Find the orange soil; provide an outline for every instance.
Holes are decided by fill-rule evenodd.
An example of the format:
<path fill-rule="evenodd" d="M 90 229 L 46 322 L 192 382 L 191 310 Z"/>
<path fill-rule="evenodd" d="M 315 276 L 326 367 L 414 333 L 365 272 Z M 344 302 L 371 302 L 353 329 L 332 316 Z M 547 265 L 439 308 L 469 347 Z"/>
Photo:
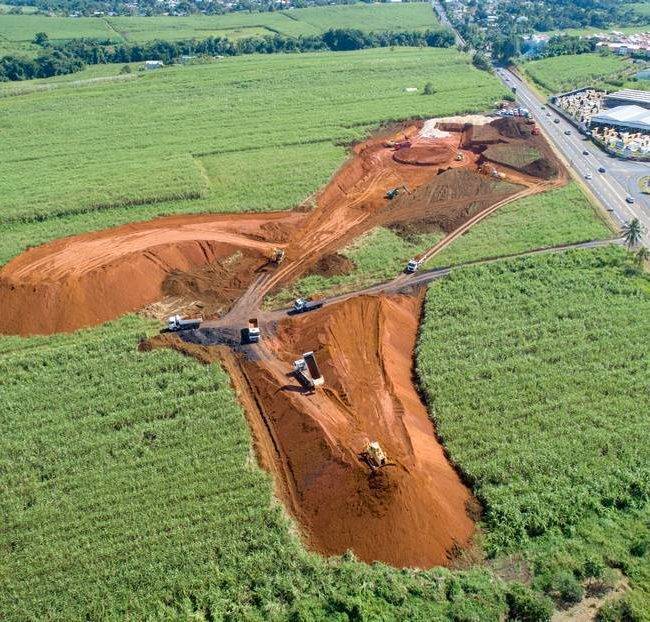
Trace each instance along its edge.
<path fill-rule="evenodd" d="M 431 219 L 432 204 L 420 201 L 404 209 L 404 197 L 393 203 L 384 197 L 389 188 L 406 185 L 411 192 L 435 182 L 441 166 L 420 166 L 395 162 L 392 150 L 385 147 L 383 138 L 373 138 L 354 147 L 351 157 L 317 196 L 317 208 L 308 213 L 300 210 L 280 213 L 172 217 L 66 238 L 27 251 L 0 269 L 0 332 L 17 334 L 52 333 L 97 324 L 154 302 L 166 294 L 211 299 L 203 308 L 209 313 L 221 313 L 235 302 L 234 313 L 258 306 L 267 293 L 309 271 L 322 256 L 335 251 L 377 225 L 409 220 Z M 397 137 L 408 136 L 423 160 L 428 152 L 446 168 L 476 170 L 478 153 L 464 149 L 462 161 L 452 160 L 462 141 L 461 132 L 442 139 L 424 139 L 417 136 L 421 123 L 406 125 Z M 443 198 L 433 209 L 445 230 L 472 216 L 470 212 L 503 198 L 488 192 L 479 201 L 452 189 L 445 193 L 458 198 L 448 202 Z M 275 246 L 285 247 L 287 260 L 280 267 L 261 277 L 256 274 L 267 269 L 268 257 Z M 224 284 L 224 292 L 216 292 L 205 281 L 213 275 Z M 196 272 L 197 267 L 216 263 L 216 269 L 207 274 Z M 243 259 L 234 265 L 224 261 L 239 252 Z M 451 159 L 443 163 L 444 153 Z"/>
<path fill-rule="evenodd" d="M 256 258 L 262 264 L 277 244 L 272 238 L 282 239 L 282 228 L 297 225 L 305 216 L 298 213 L 274 213 L 261 215 L 254 214 L 169 217 L 62 239 L 27 251 L 8 263 L 0 272 L 0 332 L 25 335 L 66 331 L 100 323 L 160 299 L 163 283 L 174 270 L 186 270 L 227 257 L 238 251 Z"/>
<path fill-rule="evenodd" d="M 422 165 L 432 165 L 448 163 L 452 160 L 454 153 L 450 146 L 441 141 L 432 142 L 429 144 L 415 145 L 409 148 L 400 149 L 394 153 L 393 158 L 397 162 L 405 164 Z"/>
<path fill-rule="evenodd" d="M 265 342 L 266 355 L 259 361 L 242 361 L 241 368 L 249 391 L 265 425 L 257 428 L 257 447 L 263 463 L 275 473 L 278 492 L 300 524 L 309 546 L 325 554 L 340 554 L 350 549 L 364 562 L 378 560 L 398 566 L 428 567 L 448 563 L 453 550 L 468 545 L 475 528 L 466 508 L 476 503 L 447 459 L 412 381 L 412 355 L 418 328 L 421 298 L 403 296 L 389 297 L 360 297 L 280 324 L 277 335 Z M 287 376 L 292 362 L 307 350 L 315 351 L 326 385 L 312 394 L 305 394 L 293 378 Z M 393 464 L 373 471 L 359 456 L 369 441 L 378 441 Z"/>

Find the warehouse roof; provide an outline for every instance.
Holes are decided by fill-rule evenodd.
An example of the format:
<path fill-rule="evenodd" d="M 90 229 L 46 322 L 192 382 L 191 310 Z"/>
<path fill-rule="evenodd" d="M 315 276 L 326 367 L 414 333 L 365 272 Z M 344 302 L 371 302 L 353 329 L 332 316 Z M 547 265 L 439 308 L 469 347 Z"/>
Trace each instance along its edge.
<path fill-rule="evenodd" d="M 598 114 L 591 118 L 591 122 L 602 123 L 610 125 L 630 127 L 650 131 L 650 110 L 634 105 L 625 105 L 616 107 Z"/>
<path fill-rule="evenodd" d="M 623 89 L 606 95 L 608 98 L 620 100 L 624 100 L 645 105 L 650 105 L 650 91 L 637 90 L 631 89 Z"/>

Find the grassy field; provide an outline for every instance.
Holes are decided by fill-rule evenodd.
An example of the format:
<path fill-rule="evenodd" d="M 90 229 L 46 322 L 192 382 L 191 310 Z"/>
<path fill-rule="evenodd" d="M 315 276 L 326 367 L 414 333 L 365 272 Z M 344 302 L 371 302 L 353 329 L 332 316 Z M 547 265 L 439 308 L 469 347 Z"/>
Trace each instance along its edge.
<path fill-rule="evenodd" d="M 416 116 L 434 116 L 486 109 L 506 91 L 491 75 L 473 68 L 468 57 L 454 50 L 397 48 L 365 50 L 360 52 L 235 57 L 206 65 L 167 68 L 154 72 L 138 73 L 131 79 L 103 81 L 91 78 L 56 82 L 56 88 L 0 98 L 0 116 L 3 120 L 3 150 L 0 156 L 4 183 L 0 225 L 3 241 L 0 257 L 2 263 L 29 244 L 105 225 L 170 213 L 289 208 L 325 182 L 345 156 L 343 145 L 361 138 L 382 122 Z M 432 82 L 437 93 L 433 98 L 405 92 L 404 87 Z M 39 220 L 50 220 L 45 228 Z M 49 82 L 36 85 L 43 90 Z"/>
<path fill-rule="evenodd" d="M 246 421 L 224 372 L 216 365 L 207 367 L 169 350 L 138 353 L 137 340 L 154 327 L 132 316 L 118 322 L 71 335 L 29 339 L 0 337 L 0 389 L 4 402 L 0 414 L 0 516 L 0 608 L 3 620 L 155 619 L 256 620 L 416 620 L 474 619 L 497 622 L 506 613 L 505 586 L 486 568 L 454 573 L 443 569 L 420 572 L 356 563 L 352 556 L 329 560 L 307 553 L 294 536 L 280 506 L 272 500 L 270 478 L 255 466 Z"/>
<path fill-rule="evenodd" d="M 650 278 L 631 268 L 629 256 L 621 248 L 524 259 L 459 271 L 430 287 L 417 355 L 417 366 L 439 433 L 452 459 L 459 465 L 485 506 L 486 549 L 491 556 L 520 551 L 533 564 L 534 585 L 551 593 L 558 590 L 569 597 L 592 571 L 610 566 L 623 569 L 631 579 L 632 601 L 639 621 L 650 614 L 650 429 L 646 423 L 650 405 L 647 336 L 650 331 Z"/>
<path fill-rule="evenodd" d="M 614 90 L 625 86 L 633 88 L 645 88 L 643 81 L 637 82 L 630 82 L 630 77 L 639 70 L 641 66 L 635 64 L 629 59 L 613 55 L 602 56 L 596 52 L 588 54 L 559 56 L 523 63 L 520 67 L 531 79 L 547 93 L 554 93 L 563 92 L 584 86 L 597 86 L 610 90 Z"/>
<path fill-rule="evenodd" d="M 427 263 L 425 268 L 439 267 L 519 253 L 532 249 L 613 237 L 613 233 L 596 212 L 578 186 L 573 182 L 566 186 L 527 198 L 520 199 L 499 209 L 496 213 L 474 227 Z"/>
<path fill-rule="evenodd" d="M 650 18 L 650 2 L 642 2 L 638 3 L 631 4 L 629 8 L 633 8 L 634 12 L 645 17 Z"/>
<path fill-rule="evenodd" d="M 440 26 L 430 5 L 425 2 L 398 4 L 357 4 L 328 7 L 317 7 L 278 12 L 251 13 L 236 12 L 220 16 L 199 16 L 176 17 L 169 16 L 84 18 L 50 17 L 43 15 L 4 15 L 0 8 L 0 40 L 18 43 L 30 42 L 37 32 L 45 32 L 51 40 L 58 41 L 82 37 L 97 37 L 120 42 L 143 42 L 157 39 L 172 40 L 214 37 L 238 38 L 278 34 L 293 37 L 319 34 L 331 28 L 357 28 L 367 32 L 433 29 Z"/>

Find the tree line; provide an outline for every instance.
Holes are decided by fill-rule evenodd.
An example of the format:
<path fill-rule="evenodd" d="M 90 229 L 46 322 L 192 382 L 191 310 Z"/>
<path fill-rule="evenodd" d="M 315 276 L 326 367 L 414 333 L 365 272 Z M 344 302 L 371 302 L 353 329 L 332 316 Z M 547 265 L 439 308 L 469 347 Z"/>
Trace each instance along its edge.
<path fill-rule="evenodd" d="M 115 44 L 109 40 L 95 39 L 74 39 L 59 43 L 50 43 L 44 33 L 38 33 L 33 41 L 42 47 L 42 53 L 33 59 L 16 56 L 5 56 L 0 59 L 0 81 L 11 81 L 44 78 L 76 72 L 88 65 L 108 63 L 127 63 L 148 60 L 161 60 L 168 65 L 183 56 L 233 56 L 259 53 L 264 54 L 321 51 L 345 51 L 376 47 L 407 46 L 450 47 L 454 45 L 454 35 L 449 29 L 418 31 L 367 33 L 354 29 L 331 29 L 320 35 L 293 37 L 279 35 L 240 39 L 235 41 L 220 37 L 210 37 L 203 40 L 155 41 L 147 43 Z"/>

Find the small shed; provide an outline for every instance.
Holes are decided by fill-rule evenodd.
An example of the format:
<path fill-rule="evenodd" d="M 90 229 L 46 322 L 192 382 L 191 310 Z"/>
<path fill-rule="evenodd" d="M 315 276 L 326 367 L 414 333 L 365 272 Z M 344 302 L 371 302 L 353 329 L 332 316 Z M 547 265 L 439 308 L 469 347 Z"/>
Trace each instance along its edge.
<path fill-rule="evenodd" d="M 151 70 L 160 68 L 164 66 L 164 65 L 163 61 L 159 60 L 146 60 L 145 63 L 145 69 L 147 70 Z"/>

